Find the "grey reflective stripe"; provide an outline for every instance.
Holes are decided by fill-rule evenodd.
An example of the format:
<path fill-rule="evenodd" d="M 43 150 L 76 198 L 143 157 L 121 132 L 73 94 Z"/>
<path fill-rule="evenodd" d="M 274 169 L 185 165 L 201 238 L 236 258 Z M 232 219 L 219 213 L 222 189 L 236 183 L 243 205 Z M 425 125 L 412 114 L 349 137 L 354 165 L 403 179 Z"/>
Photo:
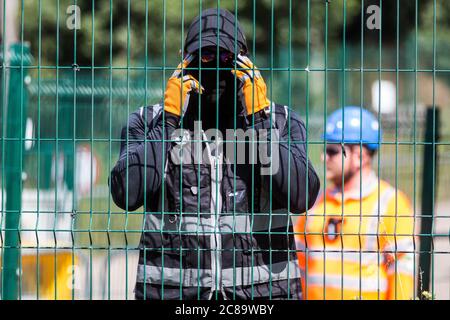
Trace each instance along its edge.
<path fill-rule="evenodd" d="M 379 199 L 379 201 L 377 200 L 368 223 L 368 228 L 366 234 L 367 243 L 366 241 L 366 247 L 368 251 L 374 251 L 378 250 L 378 236 L 379 232 L 378 227 L 383 215 L 385 215 L 387 210 L 388 205 L 392 197 L 395 192 L 395 189 L 388 185 L 386 189 L 383 193 Z"/>
<path fill-rule="evenodd" d="M 157 118 L 157 116 L 159 116 L 162 111 L 162 107 L 161 104 L 158 104 L 154 105 L 152 109 L 152 113 L 153 117 L 152 120 Z"/>
<path fill-rule="evenodd" d="M 143 283 L 163 285 L 179 286 L 180 284 L 185 287 L 210 287 L 212 278 L 211 270 L 207 269 L 196 269 L 176 268 L 172 268 L 138 264 L 137 277 L 136 281 L 139 283 Z M 145 273 L 145 279 L 143 278 Z"/>
<path fill-rule="evenodd" d="M 197 235 L 199 234 L 204 235 L 213 233 L 214 228 L 212 219 L 203 217 L 201 216 L 200 220 L 196 217 L 191 216 L 181 215 L 179 220 L 179 224 L 177 228 L 177 234 L 178 232 L 182 235 Z M 145 231 L 151 233 L 153 232 L 158 233 L 162 231 L 162 226 L 163 214 L 147 214 L 145 224 Z M 164 215 L 169 215 L 170 213 L 165 212 Z M 167 228 L 164 229 L 167 230 Z"/>
<path fill-rule="evenodd" d="M 313 285 L 331 288 L 346 290 L 362 291 L 371 292 L 378 292 L 376 291 L 386 292 L 388 287 L 387 279 L 375 277 L 358 277 L 344 276 L 325 274 L 314 274 L 307 272 L 307 280 L 308 286 Z"/>
<path fill-rule="evenodd" d="M 289 279 L 296 281 L 300 281 L 300 269 L 297 260 L 292 260 L 290 261 L 275 263 L 268 266 L 239 267 L 232 269 L 223 269 L 223 285 L 226 287 L 241 286 L 239 285 L 248 286 L 254 284 L 269 283 L 272 281 L 284 280 Z"/>
<path fill-rule="evenodd" d="M 146 214 L 145 217 L 145 229 L 148 231 L 157 230 L 161 230 L 161 221 L 166 213 L 164 212 L 165 208 L 163 208 L 163 205 L 167 203 L 168 199 L 167 197 L 167 193 L 164 193 L 164 200 L 163 197 L 163 192 L 159 192 L 158 210 L 161 214 L 159 216 L 159 222 L 157 222 L 158 215 L 154 216 L 150 214 Z M 169 160 L 167 156 L 166 160 L 165 167 L 163 175 L 163 182 L 167 181 L 166 180 L 166 176 L 168 171 L 168 166 Z"/>
<path fill-rule="evenodd" d="M 402 239 L 404 240 L 397 240 L 396 243 L 390 244 L 386 246 L 385 245 L 384 251 L 387 252 L 391 253 L 402 252 L 406 252 L 410 253 L 414 252 L 414 246 L 413 239 Z M 400 236 L 403 237 L 407 237 L 405 236 Z M 412 234 L 411 237 L 412 238 Z"/>
<path fill-rule="evenodd" d="M 240 213 L 222 213 L 220 221 L 220 231 L 223 233 L 227 233 L 234 232 L 238 233 L 261 232 L 268 232 L 272 229 L 281 228 L 287 229 L 290 224 L 290 218 L 285 209 L 278 209 L 271 212 L 261 213 L 253 213 L 253 219 L 249 213 L 242 214 Z"/>
<path fill-rule="evenodd" d="M 143 122 L 144 121 L 152 121 L 153 124 L 153 122 L 159 115 L 162 111 L 162 108 L 160 104 L 156 104 L 151 106 L 152 110 L 152 118 L 150 119 L 145 119 L 144 114 L 144 110 L 148 107 L 143 106 L 139 108 L 139 114 Z"/>
<path fill-rule="evenodd" d="M 409 274 L 410 276 L 414 276 L 414 254 L 412 253 L 406 253 L 401 256 L 398 260 L 396 260 L 389 265 L 388 269 L 388 273 L 391 274 L 395 272 L 398 273 Z"/>
<path fill-rule="evenodd" d="M 303 253 L 306 249 L 306 247 L 303 241 L 304 240 L 299 240 L 298 237 L 304 237 L 301 235 L 296 235 L 296 242 L 295 240 L 296 246 L 296 250 L 298 251 L 302 251 Z"/>
<path fill-rule="evenodd" d="M 271 106 L 272 112 L 271 111 L 272 121 L 272 127 L 276 128 L 277 126 L 277 122 L 276 113 L 274 109 L 275 109 L 275 105 L 272 101 L 270 108 Z M 270 110 L 269 111 L 270 113 Z"/>
<path fill-rule="evenodd" d="M 272 127 L 279 130 L 280 134 L 283 132 L 284 128 L 285 127 L 288 120 L 288 107 L 286 106 L 282 106 L 282 108 L 284 115 L 283 119 L 278 121 L 277 116 L 277 112 L 275 112 L 276 104 L 273 102 L 271 102 L 271 106 L 265 109 L 267 110 L 268 109 L 268 112 L 270 112 L 270 108 L 271 107 L 272 113 L 271 111 L 272 123 Z"/>
<path fill-rule="evenodd" d="M 291 279 L 292 280 L 300 280 L 300 271 L 297 260 L 293 260 L 288 263 L 283 262 L 272 264 L 271 269 L 269 266 L 239 267 L 222 270 L 222 283 L 224 287 L 243 286 L 248 286 L 254 284 L 268 283 L 272 281 Z M 175 286 L 192 287 L 210 287 L 213 283 L 213 275 L 210 269 L 194 269 L 172 268 L 139 264 L 137 274 L 137 282 L 141 283 L 162 284 Z"/>
<path fill-rule="evenodd" d="M 237 215 L 222 213 L 220 219 L 220 234 L 242 233 L 259 232 L 270 232 L 269 228 L 274 229 L 287 228 L 289 225 L 289 217 L 284 211 L 279 214 L 274 210 L 273 214 L 263 213 L 254 214 L 253 221 L 253 229 L 251 225 L 251 216 L 247 213 Z M 209 213 L 200 213 L 200 220 L 195 216 L 180 215 L 179 230 L 183 235 L 212 234 L 214 231 L 214 217 L 203 217 L 203 215 L 209 215 Z M 156 213 L 146 215 L 145 226 L 145 231 L 150 232 L 158 232 L 162 231 L 162 224 L 163 214 Z M 166 212 L 165 211 L 164 215 L 171 214 Z M 278 230 L 275 232 L 283 232 Z"/>
<path fill-rule="evenodd" d="M 288 228 L 289 217 L 284 212 L 277 217 L 275 209 L 271 221 L 269 213 L 261 214 L 254 214 L 253 229 L 251 225 L 251 216 L 247 213 L 240 215 L 226 214 L 222 212 L 220 219 L 220 235 L 228 235 L 233 233 L 248 234 L 257 232 L 262 233 L 262 232 L 276 234 L 286 234 L 284 230 Z M 200 220 L 195 216 L 180 215 L 180 219 L 178 220 L 176 230 L 167 226 L 167 222 L 163 226 L 163 217 L 171 214 L 166 211 L 164 214 L 160 213 L 154 213 L 146 215 L 144 231 L 150 234 L 154 233 L 158 235 L 162 231 L 176 231 L 177 234 L 186 235 L 214 235 L 214 217 L 203 217 L 203 215 L 209 215 L 209 213 L 200 213 Z M 276 231 L 271 231 L 269 227 L 273 229 L 278 228 Z M 279 228 L 283 228 L 282 232 Z"/>
<path fill-rule="evenodd" d="M 186 96 L 183 106 L 182 110 L 182 114 L 181 117 L 183 117 L 184 116 L 186 111 L 187 111 L 187 106 L 188 108 L 190 97 L 190 93 L 189 91 L 186 95 Z"/>
<path fill-rule="evenodd" d="M 245 81 L 250 79 L 251 80 L 252 80 L 252 76 L 251 78 L 246 72 L 244 75 L 242 75 L 240 80 L 243 82 L 245 82 Z"/>

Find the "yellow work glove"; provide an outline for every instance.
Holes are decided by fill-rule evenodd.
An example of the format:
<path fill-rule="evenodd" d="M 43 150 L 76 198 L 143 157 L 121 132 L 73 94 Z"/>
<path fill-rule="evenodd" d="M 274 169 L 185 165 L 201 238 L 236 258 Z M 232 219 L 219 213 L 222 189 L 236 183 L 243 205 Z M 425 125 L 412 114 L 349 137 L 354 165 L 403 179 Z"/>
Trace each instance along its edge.
<path fill-rule="evenodd" d="M 164 95 L 164 109 L 165 111 L 178 116 L 183 116 L 186 111 L 189 101 L 190 94 L 192 90 L 197 93 L 201 94 L 204 89 L 200 85 L 198 81 L 191 74 L 185 75 L 183 73 L 183 69 L 187 67 L 194 58 L 194 56 L 188 53 L 182 63 L 180 63 L 168 81 Z"/>
<path fill-rule="evenodd" d="M 258 69 L 254 65 L 248 57 L 239 54 L 236 59 L 236 67 L 240 69 L 230 71 L 238 78 L 241 83 L 240 94 L 242 94 L 244 106 L 248 115 L 251 115 L 269 106 L 271 101 L 267 98 L 266 91 L 266 85 Z"/>

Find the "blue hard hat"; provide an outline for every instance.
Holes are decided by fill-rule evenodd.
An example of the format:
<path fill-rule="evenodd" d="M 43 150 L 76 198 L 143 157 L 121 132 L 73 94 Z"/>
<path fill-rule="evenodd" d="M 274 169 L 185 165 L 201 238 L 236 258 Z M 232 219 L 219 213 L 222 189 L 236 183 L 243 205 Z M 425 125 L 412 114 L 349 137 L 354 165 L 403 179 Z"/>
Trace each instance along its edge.
<path fill-rule="evenodd" d="M 322 138 L 328 142 L 331 142 L 357 144 L 361 143 L 367 146 L 371 150 L 377 150 L 380 145 L 382 134 L 382 132 L 377 119 L 374 115 L 365 109 L 357 106 L 347 106 L 333 112 L 327 119 L 326 131 Z"/>

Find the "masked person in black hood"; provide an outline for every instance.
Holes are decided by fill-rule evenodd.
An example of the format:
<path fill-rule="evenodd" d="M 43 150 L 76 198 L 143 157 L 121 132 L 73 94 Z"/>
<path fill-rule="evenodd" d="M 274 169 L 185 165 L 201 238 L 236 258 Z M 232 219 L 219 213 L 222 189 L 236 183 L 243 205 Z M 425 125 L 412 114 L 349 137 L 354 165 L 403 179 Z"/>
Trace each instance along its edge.
<path fill-rule="evenodd" d="M 216 59 L 216 55 L 217 47 L 203 47 L 201 53 L 197 50 L 188 55 L 187 59 L 191 58 L 193 61 L 187 65 L 187 69 L 185 73 L 191 75 L 195 79 L 201 81 L 201 85 L 202 89 L 200 95 L 196 90 L 189 98 L 193 100 L 188 104 L 192 107 L 187 109 L 184 115 L 185 127 L 192 125 L 192 121 L 201 121 L 203 129 L 217 128 L 221 130 L 228 128 L 233 128 L 232 122 L 234 115 L 234 104 L 236 99 L 235 90 L 235 78 L 231 71 L 234 55 L 230 52 L 220 49 L 218 59 Z M 170 90 L 167 94 L 171 95 Z M 219 60 L 218 66 L 216 60 Z M 175 90 L 179 89 L 175 86 Z"/>
<path fill-rule="evenodd" d="M 144 226 L 141 240 L 135 292 L 136 299 L 299 299 L 301 295 L 300 276 L 290 214 L 303 214 L 314 204 L 320 185 L 316 172 L 307 158 L 305 146 L 306 140 L 305 126 L 299 116 L 288 108 L 268 100 L 264 79 L 249 58 L 245 36 L 234 15 L 228 11 L 220 9 L 206 9 L 192 22 L 187 34 L 182 62 L 168 80 L 163 101 L 158 104 L 141 108 L 130 115 L 128 125 L 123 128 L 120 155 L 109 179 L 113 201 L 122 209 L 133 211 L 144 205 Z M 245 144 L 245 149 L 220 147 L 220 134 L 208 136 L 209 128 L 216 132 L 234 132 L 226 143 Z M 269 162 L 247 156 L 250 150 L 269 155 Z M 197 144 L 196 153 L 189 148 L 191 141 Z M 233 161 L 241 156 L 241 152 L 245 153 L 245 161 Z M 239 132 L 243 133 L 244 139 L 237 139 Z M 195 157 L 197 152 L 201 154 L 200 161 Z"/>

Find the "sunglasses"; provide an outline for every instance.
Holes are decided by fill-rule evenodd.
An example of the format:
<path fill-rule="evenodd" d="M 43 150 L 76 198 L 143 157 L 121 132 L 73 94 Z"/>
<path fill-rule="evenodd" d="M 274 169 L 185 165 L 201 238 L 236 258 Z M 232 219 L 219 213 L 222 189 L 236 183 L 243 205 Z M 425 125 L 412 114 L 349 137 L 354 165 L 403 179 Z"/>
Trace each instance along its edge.
<path fill-rule="evenodd" d="M 325 152 L 327 156 L 332 157 L 336 156 L 337 154 L 342 153 L 346 158 L 346 151 L 344 145 L 328 145 L 326 148 Z"/>
<path fill-rule="evenodd" d="M 206 49 L 202 49 L 201 54 L 201 60 L 203 63 L 207 63 L 216 60 L 217 52 L 217 50 Z M 220 51 L 219 52 L 219 56 L 220 62 L 225 63 L 231 63 L 234 59 L 234 54 L 231 52 L 222 50 Z"/>

